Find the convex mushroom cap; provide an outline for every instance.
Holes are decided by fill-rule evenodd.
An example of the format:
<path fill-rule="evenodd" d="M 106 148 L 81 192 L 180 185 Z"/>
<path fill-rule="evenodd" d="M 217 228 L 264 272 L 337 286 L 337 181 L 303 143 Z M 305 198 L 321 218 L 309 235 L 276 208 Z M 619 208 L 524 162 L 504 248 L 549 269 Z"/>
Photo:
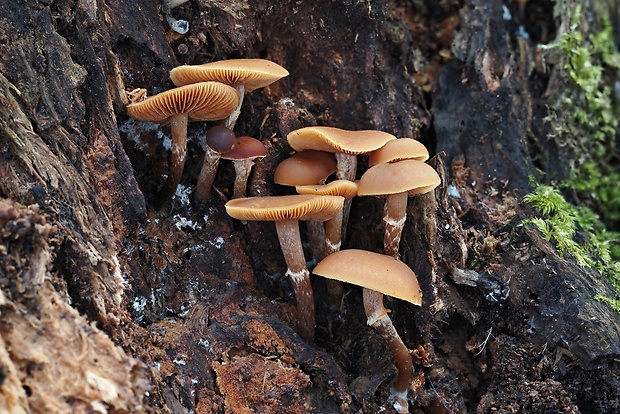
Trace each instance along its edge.
<path fill-rule="evenodd" d="M 217 82 L 201 82 L 172 89 L 147 98 L 145 100 L 127 105 L 126 110 L 129 116 L 136 119 L 164 124 L 168 124 L 173 116 L 186 113 L 190 121 L 212 121 L 224 119 L 233 112 L 239 101 L 239 96 L 233 87 Z"/>
<path fill-rule="evenodd" d="M 408 196 L 423 194 L 430 192 L 440 184 L 440 178 L 436 171 L 429 165 L 417 160 L 407 160 L 398 162 L 378 164 L 368 169 L 361 177 L 358 184 L 358 196 L 386 196 L 384 211 L 385 232 L 384 237 L 384 246 L 386 254 L 397 258 L 399 254 L 399 245 L 407 214 L 407 200 Z"/>
<path fill-rule="evenodd" d="M 266 150 L 262 142 L 253 137 L 245 136 L 241 136 L 236 139 L 236 142 L 234 148 L 228 152 L 222 153 L 221 158 L 223 159 L 235 161 L 236 160 L 252 160 L 257 158 L 266 156 L 267 154 Z"/>
<path fill-rule="evenodd" d="M 405 263 L 390 256 L 362 250 L 348 249 L 333 253 L 325 258 L 314 268 L 313 273 L 328 278 L 357 285 L 369 289 L 418 305 L 422 304 L 422 293 L 416 275 Z"/>
<path fill-rule="evenodd" d="M 398 162 L 378 164 L 368 169 L 361 177 L 358 184 L 358 196 L 378 196 L 402 193 L 406 192 L 409 195 L 414 195 L 423 194 L 431 191 L 438 186 L 441 182 L 440 178 L 436 171 L 429 165 L 423 162 L 415 160 L 406 160 Z"/>
<path fill-rule="evenodd" d="M 246 92 L 250 92 L 256 89 L 267 86 L 280 79 L 289 75 L 288 71 L 279 65 L 271 61 L 263 59 L 229 59 L 197 65 L 185 65 L 179 66 L 171 70 L 170 76 L 174 84 L 178 86 L 205 81 L 216 81 L 235 86 L 239 85 L 243 85 Z"/>
<path fill-rule="evenodd" d="M 284 160 L 277 166 L 274 175 L 274 181 L 276 184 L 292 186 L 316 184 L 325 180 L 337 170 L 336 161 L 332 153 L 322 151 L 308 150 L 299 152 Z"/>
<path fill-rule="evenodd" d="M 313 126 L 295 130 L 289 133 L 287 137 L 290 146 L 297 151 L 301 151 L 313 149 L 329 152 L 338 152 L 346 154 L 366 154 L 384 146 L 388 141 L 397 139 L 393 135 L 382 131 L 370 130 L 351 131 L 333 127 L 319 126 Z"/>
<path fill-rule="evenodd" d="M 410 159 L 415 159 L 419 161 L 426 161 L 429 157 L 429 153 L 426 147 L 418 141 L 411 138 L 401 138 L 387 142 L 383 147 L 376 150 L 371 153 L 368 162 L 369 167 L 381 163 L 390 163 Z"/>
<path fill-rule="evenodd" d="M 246 188 L 248 179 L 256 158 L 261 158 L 266 156 L 267 152 L 261 141 L 252 137 L 246 136 L 241 136 L 236 139 L 236 143 L 233 149 L 221 155 L 221 159 L 231 160 L 234 165 L 236 173 L 233 198 L 240 198 L 245 197 Z"/>

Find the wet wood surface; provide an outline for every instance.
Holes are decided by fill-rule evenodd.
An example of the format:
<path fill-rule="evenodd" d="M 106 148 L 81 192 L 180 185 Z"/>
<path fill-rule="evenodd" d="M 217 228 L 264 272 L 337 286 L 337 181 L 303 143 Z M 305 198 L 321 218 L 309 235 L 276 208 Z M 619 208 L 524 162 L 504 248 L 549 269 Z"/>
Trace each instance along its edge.
<path fill-rule="evenodd" d="M 514 24 L 505 19 L 504 5 L 517 15 L 516 5 L 493 1 L 324 1 L 233 1 L 191 0 L 172 10 L 173 17 L 190 22 L 187 35 L 172 32 L 156 0 L 26 0 L 0 3 L 0 412 L 20 412 L 322 413 L 394 411 L 387 399 L 395 368 L 381 338 L 366 325 L 360 289 L 348 286 L 340 310 L 328 307 L 324 279 L 313 278 L 317 305 L 316 343 L 308 344 L 296 334 L 295 301 L 272 223 L 239 222 L 227 217 L 224 206 L 233 191 L 234 167 L 222 161 L 211 200 L 199 206 L 190 199 L 202 161 L 205 131 L 212 123 L 189 124 L 188 162 L 176 197 L 166 209 L 155 209 L 168 167 L 169 127 L 132 120 L 125 115 L 126 91 L 143 87 L 151 95 L 172 87 L 168 72 L 177 65 L 240 57 L 268 58 L 289 69 L 290 75 L 268 87 L 246 95 L 235 133 L 257 137 L 266 145 L 268 156 L 257 162 L 248 187 L 251 196 L 288 194 L 292 191 L 272 183 L 275 166 L 293 152 L 284 138 L 291 130 L 310 125 L 328 125 L 348 129 L 381 129 L 397 136 L 421 139 L 434 156 L 429 162 L 442 175 L 443 185 L 433 194 L 410 200 L 408 219 L 401 244 L 402 258 L 417 274 L 424 294 L 422 308 L 385 298 L 396 327 L 414 356 L 416 372 L 409 395 L 411 412 L 617 412 L 620 316 L 593 296 L 613 296 L 612 288 L 598 273 L 561 258 L 536 230 L 517 225 L 532 212 L 520 202 L 536 172 L 529 135 L 543 106 L 534 104 L 533 74 L 524 65 L 533 49 L 517 47 Z M 355 199 L 343 247 L 382 251 L 382 199 Z M 538 42 L 551 42 L 553 30 L 535 31 L 533 21 L 529 27 Z"/>

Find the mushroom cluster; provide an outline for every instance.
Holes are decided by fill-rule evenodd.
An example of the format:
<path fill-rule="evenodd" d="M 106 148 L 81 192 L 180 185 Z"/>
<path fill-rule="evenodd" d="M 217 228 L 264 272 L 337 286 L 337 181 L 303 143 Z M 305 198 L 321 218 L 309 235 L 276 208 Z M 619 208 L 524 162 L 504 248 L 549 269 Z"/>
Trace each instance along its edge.
<path fill-rule="evenodd" d="M 197 202 L 205 201 L 209 196 L 221 156 L 234 150 L 235 145 L 239 144 L 242 148 L 224 158 L 233 160 L 237 171 L 236 196 L 241 197 L 246 193 L 240 189 L 246 181 L 254 159 L 267 155 L 259 140 L 250 140 L 245 137 L 237 139 L 233 131 L 236 121 L 239 116 L 244 94 L 266 86 L 288 75 L 288 71 L 276 63 L 262 59 L 231 59 L 198 65 L 182 65 L 171 70 L 170 77 L 177 87 L 148 98 L 144 98 L 144 93 L 139 94 L 140 98 L 126 106 L 127 115 L 136 119 L 170 125 L 172 138 L 170 172 L 160 198 L 165 202 L 171 198 L 181 180 L 186 158 L 187 138 L 187 121 L 222 121 L 222 125 L 218 125 L 208 130 L 206 138 L 207 142 L 203 166 L 199 175 L 194 197 Z M 170 8 L 182 3 L 178 1 L 167 1 L 166 5 Z"/>
<path fill-rule="evenodd" d="M 436 170 L 424 162 L 429 158 L 428 150 L 418 141 L 408 138 L 399 138 L 382 131 L 349 131 L 337 128 L 316 126 L 298 129 L 288 134 L 288 142 L 297 152 L 280 163 L 275 170 L 274 183 L 286 186 L 294 186 L 298 195 L 258 197 L 231 200 L 226 205 L 228 215 L 241 220 L 275 220 L 277 233 L 297 299 L 298 321 L 298 333 L 309 342 L 314 338 L 315 306 L 310 279 L 302 247 L 297 220 L 309 220 L 307 228 L 314 259 L 318 262 L 312 273 L 326 278 L 328 294 L 332 305 L 341 302 L 344 282 L 361 286 L 368 325 L 372 326 L 386 342 L 394 358 L 398 374 L 391 388 L 391 401 L 398 412 L 408 412 L 407 392 L 413 372 L 411 355 L 392 323 L 383 304 L 383 295 L 388 295 L 420 306 L 422 294 L 415 273 L 399 259 L 400 238 L 406 219 L 408 197 L 432 192 L 441 182 Z M 340 250 L 347 223 L 347 205 L 356 196 L 386 197 L 384 212 L 384 254 L 352 249 Z M 357 158 L 361 155 L 368 156 L 368 169 L 356 180 Z M 322 211 L 304 207 L 304 214 L 294 212 L 309 200 L 330 207 Z M 273 202 L 280 207 L 291 205 L 291 209 L 271 213 Z"/>
<path fill-rule="evenodd" d="M 248 176 L 254 159 L 268 155 L 259 140 L 245 136 L 236 137 L 232 131 L 240 112 L 244 94 L 265 86 L 289 74 L 286 70 L 273 62 L 259 59 L 236 59 L 198 65 L 184 65 L 172 70 L 170 76 L 177 88 L 128 105 L 127 112 L 133 118 L 171 125 L 173 142 L 170 173 L 164 192 L 166 198 L 173 194 L 181 178 L 186 155 L 187 121 L 222 120 L 221 124 L 209 129 L 206 136 L 207 148 L 203 166 L 197 181 L 195 200 L 203 201 L 208 198 L 220 158 L 234 161 L 236 174 L 233 196 L 225 205 L 227 213 L 233 218 L 244 221 L 273 221 L 297 303 L 297 332 L 305 341 L 313 342 L 315 326 L 315 303 L 309 269 L 302 245 L 299 221 L 307 222 L 308 236 L 316 265 L 312 273 L 326 278 L 332 308 L 342 301 L 344 282 L 361 286 L 367 321 L 383 338 L 393 355 L 398 374 L 391 387 L 391 399 L 397 412 L 408 412 L 407 391 L 414 370 L 410 353 L 393 325 L 383 304 L 383 296 L 388 295 L 421 306 L 422 294 L 415 273 L 399 259 L 400 240 L 407 216 L 408 197 L 432 192 L 441 182 L 438 173 L 426 162 L 429 157 L 428 150 L 418 141 L 408 138 L 399 138 L 386 132 L 373 130 L 351 131 L 329 126 L 313 126 L 297 129 L 287 134 L 287 142 L 296 153 L 280 163 L 275 170 L 273 180 L 278 185 L 295 187 L 296 195 L 245 196 Z M 384 197 L 384 254 L 352 249 L 340 250 L 345 239 L 351 200 L 358 196 Z M 357 170 L 359 156 L 366 156 L 368 168 L 360 175 Z"/>

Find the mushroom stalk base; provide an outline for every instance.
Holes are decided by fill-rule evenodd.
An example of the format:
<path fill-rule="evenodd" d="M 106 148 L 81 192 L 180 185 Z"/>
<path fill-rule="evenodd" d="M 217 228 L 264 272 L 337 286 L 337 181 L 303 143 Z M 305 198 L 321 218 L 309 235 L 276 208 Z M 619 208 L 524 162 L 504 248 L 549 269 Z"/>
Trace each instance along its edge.
<path fill-rule="evenodd" d="M 198 178 L 197 185 L 194 196 L 196 201 L 202 202 L 209 198 L 210 193 L 217 171 L 221 154 L 213 150 L 207 144 L 203 165 Z"/>
<path fill-rule="evenodd" d="M 408 194 L 405 192 L 401 193 L 388 195 L 384 207 L 384 217 L 383 219 L 385 223 L 384 244 L 385 254 L 393 257 L 397 259 L 399 258 L 399 247 L 403 229 L 405 224 L 407 213 L 407 206 Z"/>
<path fill-rule="evenodd" d="M 315 323 L 315 306 L 309 272 L 306 266 L 299 228 L 298 220 L 281 220 L 276 222 L 276 228 L 283 255 L 287 264 L 287 274 L 291 279 L 297 302 L 298 326 L 298 332 L 300 336 L 308 342 L 312 342 L 314 337 Z"/>
<path fill-rule="evenodd" d="M 386 342 L 389 349 L 394 357 L 396 366 L 398 370 L 398 375 L 391 388 L 391 396 L 395 401 L 394 406 L 398 404 L 403 405 L 402 396 L 406 395 L 413 372 L 413 366 L 411 356 L 408 350 L 392 323 L 383 304 L 383 294 L 369 289 L 363 289 L 363 298 L 365 311 L 368 319 L 367 323 L 373 327 L 382 337 Z M 405 397 L 404 402 L 404 406 L 406 410 L 408 405 Z"/>
<path fill-rule="evenodd" d="M 169 176 L 162 191 L 162 202 L 168 202 L 176 192 L 176 189 L 181 180 L 186 159 L 187 137 L 188 114 L 179 114 L 173 116 L 170 121 L 172 142 L 171 147 L 171 154 L 170 171 Z"/>
<path fill-rule="evenodd" d="M 246 196 L 246 192 L 248 179 L 252 168 L 255 163 L 251 160 L 233 160 L 236 175 L 235 176 L 233 198 L 242 198 Z"/>

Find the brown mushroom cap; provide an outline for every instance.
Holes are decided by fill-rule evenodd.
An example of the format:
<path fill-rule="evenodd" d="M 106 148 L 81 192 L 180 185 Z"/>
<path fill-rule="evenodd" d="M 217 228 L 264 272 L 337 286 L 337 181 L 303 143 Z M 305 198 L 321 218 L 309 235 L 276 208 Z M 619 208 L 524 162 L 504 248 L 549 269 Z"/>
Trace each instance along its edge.
<path fill-rule="evenodd" d="M 336 180 L 329 183 L 321 185 L 304 185 L 296 186 L 296 190 L 298 194 L 332 195 L 342 196 L 346 199 L 351 199 L 357 195 L 357 183 L 347 180 Z"/>
<path fill-rule="evenodd" d="M 293 186 L 300 185 L 316 184 L 324 180 L 336 171 L 337 167 L 335 157 L 330 153 L 321 151 L 309 150 L 297 153 L 282 161 L 277 167 L 274 173 L 274 182 L 277 184 Z"/>
<path fill-rule="evenodd" d="M 415 160 L 406 160 L 398 162 L 378 164 L 368 169 L 361 177 L 358 184 L 358 196 L 377 196 L 402 193 L 407 192 L 411 195 L 416 195 L 431 191 L 440 184 L 441 180 L 436 171 L 430 166 L 423 162 Z"/>
<path fill-rule="evenodd" d="M 390 163 L 410 159 L 415 159 L 419 161 L 426 161 L 429 157 L 429 153 L 426 147 L 418 141 L 410 138 L 400 138 L 388 142 L 382 147 L 372 152 L 369 158 L 368 163 L 369 166 L 373 166 L 377 164 L 386 162 Z"/>
<path fill-rule="evenodd" d="M 316 126 L 303 128 L 290 132 L 287 137 L 290 146 L 297 151 L 309 150 L 311 149 L 329 152 L 339 152 L 347 154 L 363 154 L 371 152 L 385 145 L 389 141 L 397 138 L 387 132 L 372 130 L 350 131 L 332 127 Z"/>
<path fill-rule="evenodd" d="M 404 300 L 416 305 L 422 305 L 422 293 L 415 273 L 404 263 L 389 256 L 363 250 L 349 249 L 333 253 L 324 259 L 314 268 L 313 273 L 328 278 L 353 284 Z"/>
<path fill-rule="evenodd" d="M 239 101 L 239 96 L 235 89 L 230 86 L 217 82 L 201 82 L 168 90 L 139 102 L 128 104 L 126 109 L 129 116 L 140 120 L 166 124 L 173 115 L 187 113 L 189 120 L 202 121 L 211 121 L 224 119 L 234 111 Z"/>
<path fill-rule="evenodd" d="M 303 220 L 326 221 L 332 218 L 342 209 L 344 201 L 344 197 L 334 196 L 300 195 L 290 195 L 286 196 L 275 196 L 240 198 L 228 201 L 225 206 L 228 214 L 232 217 L 240 220 L 261 221 L 294 220 Z"/>
<path fill-rule="evenodd" d="M 250 92 L 256 89 L 264 87 L 288 75 L 288 71 L 279 65 L 268 60 L 260 59 L 229 59 L 198 65 L 185 65 L 179 66 L 171 70 L 170 77 L 175 85 L 180 86 L 205 81 L 216 81 L 235 86 L 239 85 L 243 85 L 246 92 Z"/>
<path fill-rule="evenodd" d="M 246 136 L 241 136 L 236 139 L 236 144 L 232 150 L 221 154 L 221 159 L 232 160 L 244 160 L 267 156 L 266 150 L 262 142 L 252 137 Z"/>

